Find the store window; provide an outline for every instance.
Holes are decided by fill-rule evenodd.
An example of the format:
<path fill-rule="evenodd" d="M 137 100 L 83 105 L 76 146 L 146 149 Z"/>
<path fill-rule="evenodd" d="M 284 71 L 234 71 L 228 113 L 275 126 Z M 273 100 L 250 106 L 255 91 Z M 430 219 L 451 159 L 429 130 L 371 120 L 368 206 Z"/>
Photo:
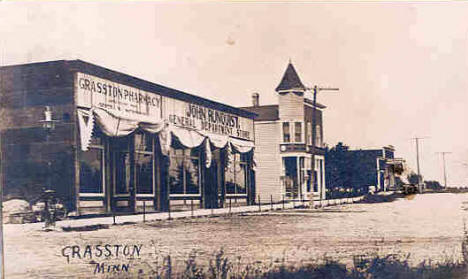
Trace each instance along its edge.
<path fill-rule="evenodd" d="M 136 133 L 135 136 L 135 174 L 136 186 L 137 194 L 154 194 L 153 169 L 153 161 L 154 157 L 153 152 L 153 136 L 143 133 Z"/>
<path fill-rule="evenodd" d="M 104 184 L 104 151 L 103 136 L 99 131 L 95 131 L 95 135 L 92 139 L 88 151 L 79 151 L 80 173 L 80 193 L 95 194 L 103 194 Z"/>
<path fill-rule="evenodd" d="M 302 142 L 302 122 L 295 122 L 294 128 L 295 142 Z"/>
<path fill-rule="evenodd" d="M 320 170 L 319 168 L 320 174 L 320 187 L 323 188 L 324 182 L 324 160 L 320 160 Z"/>
<path fill-rule="evenodd" d="M 113 139 L 113 143 L 112 150 L 114 150 L 114 158 L 113 162 L 114 166 L 113 168 L 114 172 L 114 191 L 116 195 L 129 194 L 131 176 L 130 173 L 131 164 L 130 159 L 130 153 L 129 149 L 130 143 L 130 137 L 125 137 L 123 138 Z"/>
<path fill-rule="evenodd" d="M 291 141 L 290 134 L 290 129 L 289 122 L 283 122 L 283 142 L 287 143 Z"/>
<path fill-rule="evenodd" d="M 314 173 L 314 185 L 313 189 L 314 187 L 314 192 L 318 192 L 318 183 L 317 170 L 315 170 Z"/>
<path fill-rule="evenodd" d="M 232 154 L 232 161 L 228 165 L 226 169 L 225 176 L 225 188 L 226 194 L 246 194 L 247 178 L 247 166 L 246 155 L 242 155 L 238 153 L 234 153 L 236 154 Z"/>
<path fill-rule="evenodd" d="M 185 149 L 171 148 L 169 154 L 170 158 L 169 173 L 169 180 L 170 194 L 189 195 L 200 195 L 200 168 L 199 149 Z"/>
<path fill-rule="evenodd" d="M 324 182 L 324 173 L 323 175 L 324 169 L 324 160 L 319 158 L 315 160 L 315 170 L 314 175 L 315 173 L 314 187 L 314 191 L 317 192 L 321 189 Z"/>

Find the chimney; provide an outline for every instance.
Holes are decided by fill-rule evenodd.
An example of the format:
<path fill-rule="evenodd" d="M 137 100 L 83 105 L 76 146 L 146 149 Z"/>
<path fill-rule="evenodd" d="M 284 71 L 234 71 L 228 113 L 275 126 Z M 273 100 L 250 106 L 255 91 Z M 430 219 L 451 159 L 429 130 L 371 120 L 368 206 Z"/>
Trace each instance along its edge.
<path fill-rule="evenodd" d="M 259 93 L 256 93 L 256 92 L 252 94 L 252 103 L 253 107 L 258 107 L 259 105 Z"/>

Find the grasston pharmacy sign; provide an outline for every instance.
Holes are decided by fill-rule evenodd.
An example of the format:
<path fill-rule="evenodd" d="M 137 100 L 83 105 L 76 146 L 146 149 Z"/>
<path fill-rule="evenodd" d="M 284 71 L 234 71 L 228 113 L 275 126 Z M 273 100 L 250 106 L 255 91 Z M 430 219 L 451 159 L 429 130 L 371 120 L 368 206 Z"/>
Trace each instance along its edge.
<path fill-rule="evenodd" d="M 103 109 L 117 117 L 144 122 L 154 122 L 161 119 L 161 96 L 153 93 L 148 92 L 132 87 L 124 85 L 83 73 L 76 73 L 75 87 L 76 103 L 78 107 L 87 108 L 98 108 Z"/>

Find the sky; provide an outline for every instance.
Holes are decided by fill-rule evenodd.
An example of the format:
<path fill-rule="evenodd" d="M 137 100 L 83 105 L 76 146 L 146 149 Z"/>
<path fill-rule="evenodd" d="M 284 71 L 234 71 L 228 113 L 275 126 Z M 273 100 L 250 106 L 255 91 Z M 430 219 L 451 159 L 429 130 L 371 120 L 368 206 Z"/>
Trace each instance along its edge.
<path fill-rule="evenodd" d="M 413 137 L 425 137 L 420 143 L 421 172 L 426 180 L 437 180 L 443 183 L 442 158 L 437 152 L 453 152 L 446 155 L 448 186 L 468 186 L 468 30 L 468 1 L 428 2 L 383 2 L 363 1 L 305 2 L 194 1 L 120 2 L 115 1 L 95 2 L 20 2 L 0 1 L 0 41 L 1 65 L 6 65 L 64 59 L 79 59 L 177 89 L 234 106 L 249 106 L 252 92 L 259 92 L 261 105 L 277 103 L 277 96 L 274 90 L 281 78 L 290 58 L 304 84 L 337 87 L 340 92 L 319 92 L 318 101 L 327 106 L 324 112 L 324 140 L 330 147 L 341 141 L 353 148 L 370 148 L 394 145 L 397 157 L 405 158 L 411 168 L 416 169 L 416 152 Z"/>

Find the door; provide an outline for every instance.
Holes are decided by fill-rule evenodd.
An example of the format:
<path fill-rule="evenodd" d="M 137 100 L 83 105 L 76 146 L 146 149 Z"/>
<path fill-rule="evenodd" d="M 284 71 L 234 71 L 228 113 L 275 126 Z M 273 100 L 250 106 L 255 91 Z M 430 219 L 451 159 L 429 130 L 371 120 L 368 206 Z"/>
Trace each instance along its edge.
<path fill-rule="evenodd" d="M 132 152 L 130 151 L 131 141 L 131 137 L 123 137 L 125 138 L 112 139 L 111 148 L 111 154 L 112 160 L 111 164 L 112 174 L 112 210 L 118 212 L 126 212 L 133 211 L 134 207 L 133 175 Z"/>
<path fill-rule="evenodd" d="M 297 199 L 299 195 L 299 190 L 298 167 L 298 161 L 297 157 L 283 157 L 284 175 L 283 180 L 283 184 L 285 193 L 285 197 L 291 199 Z"/>

